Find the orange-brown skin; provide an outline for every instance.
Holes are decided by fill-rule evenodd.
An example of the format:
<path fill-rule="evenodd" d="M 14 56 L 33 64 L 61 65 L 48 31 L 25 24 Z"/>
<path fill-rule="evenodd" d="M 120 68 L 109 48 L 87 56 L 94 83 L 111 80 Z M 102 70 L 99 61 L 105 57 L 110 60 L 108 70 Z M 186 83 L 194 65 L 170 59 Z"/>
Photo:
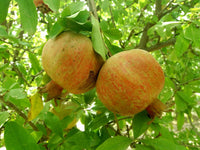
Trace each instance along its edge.
<path fill-rule="evenodd" d="M 99 98 L 108 109 L 115 113 L 126 116 L 131 116 L 143 110 L 156 99 L 163 88 L 164 84 L 164 74 L 162 69 L 159 64 L 154 58 L 151 54 L 146 51 L 138 49 L 121 52 L 109 58 L 105 63 L 102 68 L 100 72 L 97 80 L 96 87 L 97 93 Z"/>
<path fill-rule="evenodd" d="M 98 73 L 100 69 L 104 62 L 100 56 L 95 53 L 93 49 L 91 40 L 83 35 L 69 31 L 62 33 L 54 39 L 48 40 L 43 49 L 42 56 L 42 64 L 44 69 L 51 78 L 53 80 L 59 85 L 65 89 L 70 93 L 78 94 L 86 92 L 93 88 L 95 86 Z"/>
<path fill-rule="evenodd" d="M 36 7 L 38 7 L 44 4 L 43 0 L 33 0 L 34 3 Z"/>
<path fill-rule="evenodd" d="M 51 81 L 47 83 L 44 87 L 40 88 L 40 92 L 43 93 L 47 93 L 47 97 L 46 101 L 48 101 L 52 99 L 60 97 L 62 93 L 63 89 L 62 87 L 61 87 L 52 80 Z"/>
<path fill-rule="evenodd" d="M 33 1 L 35 5 L 38 9 L 40 11 L 43 13 L 47 13 L 51 11 L 53 11 L 47 6 L 49 5 L 47 5 L 42 1 L 44 0 L 33 0 Z"/>

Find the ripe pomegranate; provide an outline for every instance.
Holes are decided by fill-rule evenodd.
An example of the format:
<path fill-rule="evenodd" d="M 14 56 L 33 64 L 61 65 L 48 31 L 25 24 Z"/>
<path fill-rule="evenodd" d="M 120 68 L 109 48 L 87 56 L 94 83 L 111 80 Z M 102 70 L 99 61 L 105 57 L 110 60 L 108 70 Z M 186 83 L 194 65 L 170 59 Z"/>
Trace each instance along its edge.
<path fill-rule="evenodd" d="M 33 0 L 33 1 L 35 5 L 38 9 L 40 11 L 43 13 L 47 13 L 51 11 L 53 11 L 47 6 L 49 5 L 47 5 L 42 1 L 44 0 Z"/>
<path fill-rule="evenodd" d="M 146 51 L 138 49 L 121 52 L 109 58 L 105 63 L 101 69 L 97 80 L 96 87 L 97 93 L 99 98 L 106 107 L 113 112 L 122 115 L 127 116 L 131 116 L 142 111 L 148 107 L 148 111 L 150 112 L 150 116 L 153 118 L 161 112 L 166 106 L 160 101 L 157 98 L 159 94 L 163 88 L 164 84 L 164 74 L 158 62 L 154 58 L 151 54 Z M 154 104 L 155 101 L 157 106 L 159 104 L 155 109 Z"/>
<path fill-rule="evenodd" d="M 67 90 L 68 93 L 78 94 L 86 92 L 95 87 L 97 76 L 100 69 L 104 62 L 102 58 L 98 54 L 97 55 L 93 49 L 91 40 L 85 36 L 81 34 L 69 31 L 68 32 L 64 32 L 60 34 L 60 35 L 53 39 L 48 40 L 43 49 L 42 56 L 42 64 L 44 69 L 51 78 L 56 83 L 63 88 Z"/>

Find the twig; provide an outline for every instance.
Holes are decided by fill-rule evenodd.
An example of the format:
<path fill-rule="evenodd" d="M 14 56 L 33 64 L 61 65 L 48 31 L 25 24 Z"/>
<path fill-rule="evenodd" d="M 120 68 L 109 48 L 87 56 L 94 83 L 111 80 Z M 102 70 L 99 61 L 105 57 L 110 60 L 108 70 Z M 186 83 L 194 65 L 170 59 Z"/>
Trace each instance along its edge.
<path fill-rule="evenodd" d="M 173 11 L 173 10 L 179 6 L 180 5 L 175 5 L 175 6 L 168 10 L 162 13 L 158 16 L 159 20 L 164 16 L 169 13 Z"/>
<path fill-rule="evenodd" d="M 97 10 L 96 9 L 96 5 L 94 1 L 95 0 L 87 0 L 89 8 L 92 13 L 96 19 L 98 19 Z"/>
<path fill-rule="evenodd" d="M 167 4 L 163 9 L 162 12 L 166 10 L 167 10 L 167 8 L 171 5 L 174 0 L 170 0 Z"/>
<path fill-rule="evenodd" d="M 181 85 L 185 85 L 190 83 L 196 81 L 200 80 L 200 77 L 199 77 L 192 79 L 182 83 L 179 84 Z"/>
<path fill-rule="evenodd" d="M 15 109 L 15 112 L 21 116 L 32 128 L 33 130 L 38 131 L 38 129 L 31 121 L 27 121 L 28 119 L 26 115 L 17 107 L 12 103 L 8 101 L 5 101 L 3 98 L 3 96 L 0 96 L 0 101 L 1 101 L 9 107 L 13 109 L 14 111 Z"/>
<path fill-rule="evenodd" d="M 189 122 L 193 130 L 196 132 L 197 136 L 199 136 L 200 138 L 200 134 L 192 122 L 191 116 L 188 114 L 187 114 Z"/>
<path fill-rule="evenodd" d="M 121 135 L 119 124 L 118 119 L 115 113 L 114 112 L 114 116 L 117 127 L 117 134 Z"/>
<path fill-rule="evenodd" d="M 147 51 L 151 52 L 162 48 L 165 47 L 172 45 L 174 45 L 176 41 L 176 40 L 177 39 L 173 38 L 169 40 L 161 43 L 157 43 L 157 44 L 150 47 L 146 48 Z"/>
<path fill-rule="evenodd" d="M 30 83 L 32 83 L 37 76 L 38 76 L 44 72 L 44 70 L 41 70 L 41 71 L 36 74 L 37 75 L 32 75 L 32 78 Z"/>
<path fill-rule="evenodd" d="M 113 14 L 110 6 L 109 5 L 109 9 L 111 16 L 111 20 L 114 27 L 116 28 L 116 27 Z"/>

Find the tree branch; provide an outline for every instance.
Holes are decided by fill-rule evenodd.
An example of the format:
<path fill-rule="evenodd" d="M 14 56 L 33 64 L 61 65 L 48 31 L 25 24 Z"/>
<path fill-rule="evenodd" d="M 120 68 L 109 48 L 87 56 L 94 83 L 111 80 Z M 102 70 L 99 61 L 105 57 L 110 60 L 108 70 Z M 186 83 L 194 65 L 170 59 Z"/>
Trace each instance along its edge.
<path fill-rule="evenodd" d="M 162 6 L 162 0 L 156 0 L 156 4 L 155 15 L 158 16 L 159 16 L 160 12 L 161 14 Z"/>
<path fill-rule="evenodd" d="M 96 5 L 94 1 L 95 0 L 87 0 L 89 8 L 92 13 L 96 19 L 98 19 L 97 10 L 96 9 Z"/>
<path fill-rule="evenodd" d="M 157 44 L 150 47 L 146 48 L 147 51 L 151 52 L 162 48 L 165 47 L 172 45 L 174 45 L 176 41 L 176 40 L 177 39 L 173 38 L 169 40 L 164 42 L 158 43 Z"/>
<path fill-rule="evenodd" d="M 164 16 L 169 13 L 173 11 L 173 10 L 179 6 L 180 5 L 176 5 L 174 6 L 170 9 L 162 13 L 160 13 L 159 17 L 158 15 L 159 20 Z"/>
<path fill-rule="evenodd" d="M 200 77 L 199 77 L 192 79 L 182 83 L 179 84 L 181 85 L 185 85 L 190 83 L 196 81 L 200 80 Z"/>
<path fill-rule="evenodd" d="M 144 28 L 142 36 L 139 44 L 137 48 L 145 49 L 148 47 L 146 46 L 149 39 L 148 35 L 147 34 L 149 29 L 157 23 L 152 23 L 148 22 Z M 160 6 L 161 4 L 162 3 L 158 0 L 156 0 L 156 7 L 155 14 L 159 15 L 158 16 L 158 20 L 159 20 L 167 14 L 171 12 L 176 8 L 179 6 L 177 5 L 173 6 L 172 8 L 167 11 L 163 12 L 161 9 L 162 6 Z M 156 50 L 159 48 L 154 49 Z"/>
<path fill-rule="evenodd" d="M 142 36 L 139 44 L 138 48 L 145 49 L 146 49 L 146 46 L 149 38 L 147 32 L 148 34 L 148 30 L 154 25 L 156 24 L 153 24 L 149 22 L 148 22 L 144 28 Z"/>
<path fill-rule="evenodd" d="M 189 122 L 192 128 L 192 130 L 194 130 L 198 137 L 199 136 L 200 138 L 200 134 L 197 129 L 194 125 L 192 121 L 192 119 L 190 115 L 188 114 L 187 114 Z"/>
<path fill-rule="evenodd" d="M 11 108 L 18 114 L 31 126 L 33 130 L 38 131 L 38 129 L 31 121 L 27 121 L 28 119 L 26 115 L 17 107 L 12 103 L 8 101 L 5 101 L 3 98 L 3 96 L 0 96 L 0 101 L 1 101 L 9 107 Z"/>
<path fill-rule="evenodd" d="M 109 4 L 109 9 L 111 16 L 111 20 L 114 27 L 116 28 L 115 21 L 114 20 L 114 16 L 112 12 L 112 10 Z"/>

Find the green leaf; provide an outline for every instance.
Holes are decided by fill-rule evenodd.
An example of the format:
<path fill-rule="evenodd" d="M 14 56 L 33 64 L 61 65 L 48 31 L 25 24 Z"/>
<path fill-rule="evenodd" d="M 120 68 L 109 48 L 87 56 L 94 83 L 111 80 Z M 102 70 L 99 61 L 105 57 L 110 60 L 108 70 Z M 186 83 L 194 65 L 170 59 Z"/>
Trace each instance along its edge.
<path fill-rule="evenodd" d="M 92 130 L 94 130 L 100 127 L 105 125 L 114 118 L 114 115 L 113 114 L 111 115 L 112 114 L 106 115 L 104 113 L 100 113 L 102 114 L 97 115 L 94 120 L 93 120 L 88 124 L 88 128 Z"/>
<path fill-rule="evenodd" d="M 8 122 L 5 127 L 5 131 L 4 135 L 6 148 L 8 150 L 26 150 L 24 149 L 33 150 L 39 150 L 39 146 L 37 145 L 35 140 L 34 139 L 23 127 L 19 125 L 15 122 L 11 121 L 12 122 Z"/>
<path fill-rule="evenodd" d="M 169 129 L 162 126 L 160 126 L 160 128 L 159 132 L 161 133 L 162 137 L 167 139 L 173 142 L 174 142 L 174 139 L 172 134 L 169 130 Z"/>
<path fill-rule="evenodd" d="M 104 143 L 99 146 L 96 150 L 127 150 L 128 146 L 131 144 L 132 140 L 126 137 L 122 136 L 118 136 L 111 138 L 107 139 Z"/>
<path fill-rule="evenodd" d="M 151 119 L 148 117 L 148 113 L 145 111 L 143 111 L 139 113 L 134 116 L 133 121 L 133 128 L 134 136 L 135 140 L 137 138 L 148 129 L 149 126 L 148 123 Z"/>
<path fill-rule="evenodd" d="M 76 19 L 76 22 L 82 23 L 86 23 L 89 17 L 90 13 L 89 12 L 85 10 L 86 11 L 81 11 L 78 13 L 77 14 L 77 15 L 70 16 L 67 18 L 74 18 L 75 21 Z"/>
<path fill-rule="evenodd" d="M 121 30 L 120 32 L 118 29 L 111 29 L 103 31 L 104 33 L 109 39 L 114 40 L 119 40 L 122 36 Z"/>
<path fill-rule="evenodd" d="M 175 47 L 175 53 L 177 57 L 181 57 L 184 53 L 185 52 L 187 51 L 190 43 L 187 39 L 184 38 L 182 34 L 178 36 L 176 40 Z"/>
<path fill-rule="evenodd" d="M 61 25 L 60 24 L 59 22 L 56 22 L 52 27 L 49 34 L 49 39 L 54 38 L 60 34 L 60 33 L 64 31 L 65 28 Z"/>
<path fill-rule="evenodd" d="M 4 111 L 6 112 L 0 112 L 0 127 L 6 122 L 9 116 L 10 116 L 8 112 Z"/>
<path fill-rule="evenodd" d="M 199 36 L 200 29 L 198 28 L 196 28 L 196 26 L 192 24 L 190 26 L 185 29 L 185 32 L 184 37 L 192 41 L 199 42 L 200 40 L 200 34 Z"/>
<path fill-rule="evenodd" d="M 16 81 L 15 79 L 8 77 L 6 77 L 3 82 L 3 85 L 2 86 L 5 90 L 6 91 L 11 89 L 20 88 L 20 86 Z"/>
<path fill-rule="evenodd" d="M 69 7 L 68 9 L 70 10 L 70 15 L 74 14 L 82 10 L 85 5 L 85 3 L 80 1 L 81 2 L 77 2 L 69 4 L 68 8 Z"/>
<path fill-rule="evenodd" d="M 190 105 L 196 105 L 196 103 L 193 97 L 192 98 L 193 94 L 191 90 L 190 92 L 188 88 L 188 90 L 186 89 L 183 91 L 178 91 L 177 93 L 181 99 L 185 102 Z"/>
<path fill-rule="evenodd" d="M 45 116 L 44 120 L 48 128 L 50 128 L 53 132 L 57 134 L 61 137 L 63 137 L 62 125 L 58 117 L 53 114 L 54 113 L 48 112 L 47 113 Z"/>
<path fill-rule="evenodd" d="M 2 37 L 7 38 L 8 36 L 8 34 L 5 28 L 5 27 L 0 25 L 0 37 Z"/>
<path fill-rule="evenodd" d="M 36 31 L 37 22 L 38 18 L 36 8 L 34 5 L 33 0 L 16 0 L 19 6 L 20 17 L 22 25 L 22 26 L 26 32 L 28 32 L 30 34 L 34 34 Z"/>
<path fill-rule="evenodd" d="M 185 102 L 184 101 L 180 95 L 178 94 L 176 94 L 175 97 L 176 108 L 178 112 L 185 111 L 188 107 L 187 108 L 187 103 Z"/>
<path fill-rule="evenodd" d="M 16 99 L 20 100 L 18 99 L 23 99 L 27 98 L 27 96 L 23 89 L 21 88 L 17 88 L 15 89 L 11 89 L 6 95 L 10 97 L 11 98 Z"/>
<path fill-rule="evenodd" d="M 41 111 L 42 111 L 43 107 L 43 103 L 41 94 L 38 93 L 34 94 L 34 95 L 30 97 L 31 107 L 31 108 L 28 114 L 28 121 L 30 121 L 36 118 Z"/>
<path fill-rule="evenodd" d="M 108 48 L 112 55 L 113 55 L 122 51 L 123 51 L 123 49 L 115 45 L 112 45 L 109 40 L 105 37 L 105 42 Z"/>
<path fill-rule="evenodd" d="M 92 14 L 91 18 L 92 26 L 92 41 L 94 49 L 97 53 L 101 55 L 104 60 L 106 60 L 106 55 L 107 51 L 105 47 L 104 42 L 102 38 L 100 30 L 100 26 L 98 21 Z"/>
<path fill-rule="evenodd" d="M 151 139 L 146 139 L 141 141 L 145 144 L 143 145 L 150 146 L 156 150 L 171 150 L 169 149 L 173 150 L 171 149 L 176 150 L 185 150 L 187 149 L 183 146 L 176 145 L 174 142 L 168 139 L 161 136 L 159 138 Z"/>
<path fill-rule="evenodd" d="M 151 147 L 152 146 L 141 145 L 137 144 L 136 146 L 136 150 L 156 150 Z"/>
<path fill-rule="evenodd" d="M 90 149 L 90 142 L 91 138 L 90 140 L 90 135 L 88 135 L 84 132 L 79 132 L 77 133 L 72 136 L 71 136 L 68 138 L 66 140 L 67 143 L 70 143 L 71 146 L 74 145 L 76 146 L 77 150 L 88 149 Z"/>
<path fill-rule="evenodd" d="M 4 72 L 2 71 L 9 67 L 9 65 L 10 64 L 6 63 L 0 66 L 0 72 Z"/>
<path fill-rule="evenodd" d="M 41 71 L 42 70 L 38 60 L 36 56 L 37 55 L 32 54 L 34 53 L 29 53 L 29 57 L 31 64 L 31 65 L 33 69 L 35 74 Z"/>
<path fill-rule="evenodd" d="M 8 14 L 8 9 L 10 1 L 11 0 L 1 0 L 0 3 L 0 15 L 1 13 L 0 18 L 0 24 L 6 20 L 7 12 Z"/>
<path fill-rule="evenodd" d="M 91 24 L 88 22 L 84 23 L 80 23 L 75 20 L 72 18 L 62 18 L 58 21 L 60 25 L 64 27 L 65 30 L 72 30 L 76 32 L 85 31 L 91 31 Z"/>
<path fill-rule="evenodd" d="M 178 112 L 177 117 L 177 126 L 178 130 L 181 130 L 183 126 L 185 120 L 184 115 L 184 113 L 182 112 Z"/>
<path fill-rule="evenodd" d="M 6 94 L 4 97 L 6 101 L 9 101 L 16 105 L 18 107 L 22 108 L 22 109 L 30 106 L 30 103 L 27 97 L 27 95 L 24 91 L 24 89 L 20 88 L 15 88 L 17 89 L 12 89 L 7 93 Z"/>
<path fill-rule="evenodd" d="M 54 12 L 58 12 L 60 5 L 60 0 L 44 0 L 44 3 L 47 4 L 50 9 Z"/>
<path fill-rule="evenodd" d="M 41 131 L 33 131 L 31 134 L 31 135 L 35 140 L 37 142 L 42 138 L 43 134 L 43 132 Z"/>
<path fill-rule="evenodd" d="M 96 95 L 96 91 L 97 90 L 93 89 L 85 93 L 84 94 L 84 100 L 86 104 L 90 104 L 94 99 Z"/>

